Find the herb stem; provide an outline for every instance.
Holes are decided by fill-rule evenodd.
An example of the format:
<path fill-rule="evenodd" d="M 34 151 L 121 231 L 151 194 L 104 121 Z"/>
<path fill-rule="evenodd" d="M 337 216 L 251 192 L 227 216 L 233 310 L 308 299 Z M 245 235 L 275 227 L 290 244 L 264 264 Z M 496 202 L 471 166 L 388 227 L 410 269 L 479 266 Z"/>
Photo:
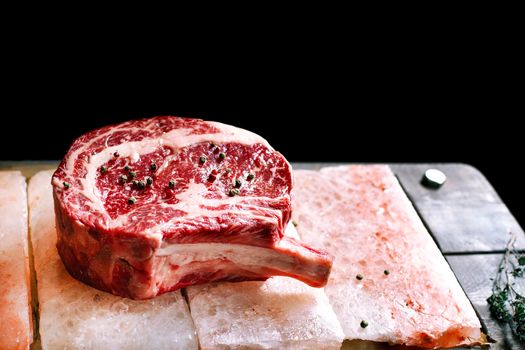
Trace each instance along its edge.
<path fill-rule="evenodd" d="M 511 237 L 508 242 L 506 248 L 505 253 L 498 266 L 497 274 L 492 287 L 492 294 L 487 300 L 491 313 L 497 320 L 508 323 L 513 332 L 521 342 L 525 342 L 525 297 L 518 292 L 514 287 L 518 279 L 524 276 L 525 267 L 521 263 L 525 257 L 525 255 L 521 254 L 516 250 L 515 245 L 517 238 L 517 234 L 511 233 Z"/>

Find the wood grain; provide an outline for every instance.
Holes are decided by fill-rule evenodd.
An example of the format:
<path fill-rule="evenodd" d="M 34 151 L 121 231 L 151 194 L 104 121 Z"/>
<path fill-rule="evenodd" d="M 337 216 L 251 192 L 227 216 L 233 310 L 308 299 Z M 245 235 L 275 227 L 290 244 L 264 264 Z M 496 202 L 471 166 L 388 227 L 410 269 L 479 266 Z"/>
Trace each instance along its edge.
<path fill-rule="evenodd" d="M 509 230 L 518 234 L 517 249 L 525 249 L 525 235 L 518 223 L 487 180 L 477 169 L 465 164 L 395 164 L 391 166 L 417 210 L 440 247 L 443 253 L 474 252 L 503 252 L 509 237 Z M 435 190 L 426 188 L 420 184 L 424 171 L 429 168 L 438 168 L 447 175 L 447 182 L 439 189 Z"/>
<path fill-rule="evenodd" d="M 518 343 L 516 339 L 513 335 L 508 325 L 499 322 L 492 318 L 486 300 L 492 293 L 492 283 L 491 279 L 496 276 L 499 263 L 503 254 L 468 254 L 470 255 L 450 256 L 445 256 L 479 316 L 483 325 L 488 331 L 489 336 L 498 342 L 491 345 L 491 349 L 523 349 L 523 345 Z M 525 291 L 525 283 L 521 283 L 522 284 L 515 287 Z M 522 278 L 520 282 L 525 282 Z"/>

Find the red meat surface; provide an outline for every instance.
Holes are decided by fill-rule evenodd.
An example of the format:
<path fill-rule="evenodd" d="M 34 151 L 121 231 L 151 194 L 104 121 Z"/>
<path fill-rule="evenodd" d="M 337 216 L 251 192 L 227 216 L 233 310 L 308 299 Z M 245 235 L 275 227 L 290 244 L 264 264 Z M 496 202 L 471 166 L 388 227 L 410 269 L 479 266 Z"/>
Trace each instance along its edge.
<path fill-rule="evenodd" d="M 292 172 L 289 163 L 261 137 L 248 131 L 223 124 L 195 119 L 165 116 L 126 122 L 92 131 L 75 140 L 52 179 L 58 237 L 57 247 L 63 263 L 72 276 L 96 288 L 135 299 L 145 299 L 190 285 L 219 280 L 237 281 L 265 279 L 274 275 L 290 276 L 317 288 L 326 285 L 333 259 L 325 253 L 311 248 L 283 234 L 291 215 Z"/>

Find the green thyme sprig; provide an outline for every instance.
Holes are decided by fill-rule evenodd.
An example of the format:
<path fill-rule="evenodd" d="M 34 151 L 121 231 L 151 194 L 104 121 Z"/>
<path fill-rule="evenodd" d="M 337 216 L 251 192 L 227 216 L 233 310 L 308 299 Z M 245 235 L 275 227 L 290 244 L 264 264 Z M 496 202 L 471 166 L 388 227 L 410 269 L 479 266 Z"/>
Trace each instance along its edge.
<path fill-rule="evenodd" d="M 511 237 L 506 247 L 505 253 L 500 263 L 496 277 L 493 284 L 492 294 L 487 300 L 491 314 L 498 320 L 509 324 L 520 342 L 525 342 L 525 297 L 519 293 L 515 287 L 518 279 L 523 278 L 525 271 L 525 254 L 520 254 L 515 247 L 515 243 L 517 238 L 517 234 L 511 234 Z"/>

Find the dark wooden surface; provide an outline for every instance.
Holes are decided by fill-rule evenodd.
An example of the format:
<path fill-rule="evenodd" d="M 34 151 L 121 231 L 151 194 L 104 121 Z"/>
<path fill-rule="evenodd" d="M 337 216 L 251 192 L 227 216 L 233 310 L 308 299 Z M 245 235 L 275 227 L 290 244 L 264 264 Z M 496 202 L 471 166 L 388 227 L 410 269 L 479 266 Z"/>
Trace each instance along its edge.
<path fill-rule="evenodd" d="M 513 231 L 519 235 L 518 248 L 525 250 L 525 234 L 485 177 L 473 167 L 465 164 L 391 164 L 392 169 L 437 243 L 441 249 L 478 314 L 483 325 L 491 338 L 498 342 L 490 345 L 490 349 L 525 349 L 524 345 L 517 342 L 507 327 L 500 324 L 491 318 L 487 306 L 486 299 L 491 293 L 492 282 L 490 278 L 494 277 L 505 246 L 509 237 L 508 232 Z M 41 170 L 57 167 L 58 161 L 42 162 L 0 162 L 0 169 L 19 169 L 28 177 Z M 436 168 L 442 170 L 447 176 L 447 181 L 443 187 L 437 190 L 428 189 L 419 184 L 423 173 L 427 168 Z M 324 166 L 341 165 L 330 163 L 293 163 L 294 169 L 318 169 Z"/>
<path fill-rule="evenodd" d="M 520 349 L 520 346 L 507 325 L 499 323 L 491 317 L 486 300 L 491 294 L 492 281 L 490 279 L 496 275 L 499 264 L 503 254 L 469 254 L 465 255 L 446 255 L 446 258 L 464 289 L 488 333 L 497 343 L 491 345 L 490 349 Z M 525 292 L 525 283 L 521 283 L 518 287 Z"/>
<path fill-rule="evenodd" d="M 487 180 L 477 169 L 465 164 L 404 164 L 391 166 L 414 205 L 440 247 L 443 253 L 486 252 L 503 252 L 509 238 L 508 231 L 516 232 L 519 236 L 517 243 L 518 249 L 525 249 L 525 234 L 515 219 Z M 429 189 L 421 185 L 420 181 L 425 170 L 431 167 L 443 171 L 447 176 L 447 182 L 438 190 Z"/>

